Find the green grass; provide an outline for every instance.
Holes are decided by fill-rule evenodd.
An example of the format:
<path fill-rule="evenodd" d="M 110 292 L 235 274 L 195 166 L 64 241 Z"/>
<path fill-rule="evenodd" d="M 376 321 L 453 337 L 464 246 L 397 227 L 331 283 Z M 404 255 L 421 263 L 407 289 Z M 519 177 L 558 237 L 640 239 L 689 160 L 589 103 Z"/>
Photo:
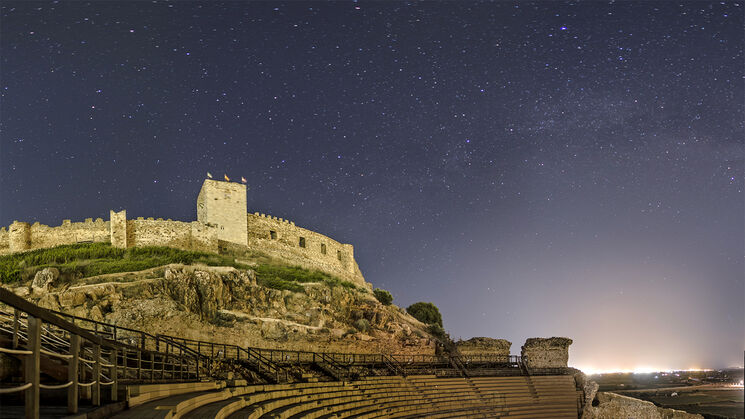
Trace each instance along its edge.
<path fill-rule="evenodd" d="M 112 273 L 138 271 L 172 263 L 191 264 L 199 263 L 211 266 L 232 266 L 238 268 L 248 268 L 246 266 L 235 262 L 233 258 L 209 253 L 182 250 L 166 247 L 146 247 L 123 249 L 115 248 L 106 243 L 88 243 L 60 246 L 4 256 L 0 257 L 0 283 L 10 283 L 32 279 L 37 271 L 46 267 L 54 267 L 60 270 L 61 276 L 72 279 L 76 279 Z"/>
<path fill-rule="evenodd" d="M 166 247 L 135 247 L 127 249 L 116 248 L 107 243 L 86 243 L 60 246 L 4 256 L 0 256 L 0 283 L 12 283 L 32 279 L 36 272 L 46 267 L 55 267 L 66 280 L 80 279 L 104 274 L 139 271 L 173 263 L 186 264 L 204 264 L 210 266 L 230 266 L 240 269 L 250 269 L 250 266 L 237 262 L 233 256 L 183 250 Z M 319 282 L 332 287 L 339 286 L 351 289 L 358 288 L 352 283 L 321 272 L 292 266 L 269 264 L 260 264 L 255 268 L 258 284 L 275 289 L 303 292 L 304 288 L 300 283 Z"/>
<path fill-rule="evenodd" d="M 334 276 L 318 271 L 310 270 L 295 266 L 286 266 L 262 264 L 255 268 L 258 283 L 265 286 L 277 289 L 287 289 L 293 291 L 300 292 L 304 289 L 299 283 L 324 283 L 332 287 L 339 286 L 350 289 L 358 289 L 353 283 L 342 280 Z"/>

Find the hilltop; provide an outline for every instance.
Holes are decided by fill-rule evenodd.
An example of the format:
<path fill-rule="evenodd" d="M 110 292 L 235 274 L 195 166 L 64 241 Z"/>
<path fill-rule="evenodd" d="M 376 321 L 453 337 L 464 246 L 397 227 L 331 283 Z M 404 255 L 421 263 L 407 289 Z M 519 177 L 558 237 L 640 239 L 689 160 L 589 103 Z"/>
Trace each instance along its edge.
<path fill-rule="evenodd" d="M 434 340 L 427 332 L 427 327 L 396 306 L 381 304 L 369 289 L 324 272 L 288 265 L 281 260 L 256 251 L 234 251 L 228 254 L 218 254 L 165 247 L 135 247 L 123 249 L 104 243 L 85 243 L 29 251 L 0 257 L 0 280 L 17 294 L 46 308 L 115 325 L 188 338 L 231 343 L 246 346 L 301 350 L 363 352 L 434 353 Z"/>

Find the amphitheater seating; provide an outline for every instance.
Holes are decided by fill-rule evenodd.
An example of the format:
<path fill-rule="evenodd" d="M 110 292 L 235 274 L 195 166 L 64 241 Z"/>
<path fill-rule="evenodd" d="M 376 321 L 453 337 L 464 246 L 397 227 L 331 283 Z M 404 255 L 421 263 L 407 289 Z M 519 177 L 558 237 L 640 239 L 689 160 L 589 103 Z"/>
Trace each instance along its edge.
<path fill-rule="evenodd" d="M 172 390 L 170 395 L 140 404 L 116 417 L 123 418 L 183 418 L 187 419 L 206 418 L 290 418 L 294 419 L 371 418 L 409 418 L 424 417 L 431 418 L 478 417 L 535 418 L 577 418 L 577 394 L 572 376 L 535 376 L 460 378 L 437 378 L 433 376 L 415 376 L 409 377 L 391 376 L 387 377 L 371 377 L 351 382 L 326 382 L 262 385 L 238 385 L 221 389 L 221 383 L 196 387 L 189 393 L 184 393 L 184 388 Z M 157 390 L 161 396 L 168 392 L 161 388 Z"/>

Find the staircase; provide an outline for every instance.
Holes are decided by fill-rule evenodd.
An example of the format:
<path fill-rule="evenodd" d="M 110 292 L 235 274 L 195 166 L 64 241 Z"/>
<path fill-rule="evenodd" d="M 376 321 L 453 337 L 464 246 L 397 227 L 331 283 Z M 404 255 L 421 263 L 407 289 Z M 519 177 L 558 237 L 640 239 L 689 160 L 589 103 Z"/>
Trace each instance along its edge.
<path fill-rule="evenodd" d="M 342 381 L 348 381 L 350 374 L 348 368 L 335 361 L 333 357 L 325 353 L 319 353 L 314 356 L 316 365 L 335 380 Z"/>
<path fill-rule="evenodd" d="M 386 354 L 381 354 L 382 360 L 386 367 L 395 375 L 400 375 L 404 377 L 406 376 L 406 372 L 402 365 L 391 356 Z"/>

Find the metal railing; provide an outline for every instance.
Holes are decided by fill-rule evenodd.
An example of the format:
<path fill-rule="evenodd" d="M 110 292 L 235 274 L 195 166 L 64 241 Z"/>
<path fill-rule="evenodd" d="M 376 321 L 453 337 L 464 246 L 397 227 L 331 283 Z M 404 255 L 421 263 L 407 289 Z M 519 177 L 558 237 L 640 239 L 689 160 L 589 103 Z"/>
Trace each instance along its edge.
<path fill-rule="evenodd" d="M 520 356 L 489 354 L 465 355 L 454 353 L 448 355 L 314 352 L 306 351 L 254 348 L 151 333 L 40 308 L 4 288 L 0 289 L 0 351 L 18 357 L 25 357 L 24 383 L 12 388 L 0 388 L 0 394 L 25 391 L 27 417 L 38 417 L 39 391 L 43 389 L 68 389 L 68 411 L 75 414 L 80 396 L 79 388 L 89 388 L 93 405 L 101 404 L 101 387 L 110 386 L 112 402 L 117 399 L 118 384 L 125 382 L 173 382 L 197 380 L 207 374 L 207 367 L 219 359 L 248 366 L 272 382 L 287 382 L 291 376 L 289 367 L 314 364 L 335 379 L 346 380 L 363 369 L 375 374 L 407 375 L 411 373 L 430 373 L 437 371 L 446 374 L 468 375 L 470 369 L 500 369 L 530 375 Z M 61 359 L 68 364 L 66 378 L 55 384 L 40 383 L 41 356 Z M 2 341 L 3 335 L 12 337 L 7 344 Z M 11 309 L 3 311 L 3 304 Z"/>
<path fill-rule="evenodd" d="M 145 339 L 137 345 L 122 342 L 116 335 L 111 336 L 82 328 L 59 315 L 27 301 L 4 288 L 0 287 L 0 303 L 9 308 L 0 309 L 0 334 L 11 338 L 0 347 L 0 352 L 24 359 L 23 384 L 13 387 L 0 387 L 0 394 L 24 392 L 25 418 L 39 418 L 40 390 L 67 389 L 67 409 L 69 413 L 77 413 L 82 387 L 89 396 L 94 407 L 100 405 L 103 388 L 109 387 L 111 401 L 117 401 L 119 383 L 126 382 L 166 381 L 173 382 L 199 380 L 199 359 L 187 354 L 147 349 Z M 56 376 L 58 383 L 41 383 L 42 357 L 62 360 L 66 367 L 45 371 L 45 375 Z M 150 336 L 143 332 L 131 330 L 142 336 Z"/>

